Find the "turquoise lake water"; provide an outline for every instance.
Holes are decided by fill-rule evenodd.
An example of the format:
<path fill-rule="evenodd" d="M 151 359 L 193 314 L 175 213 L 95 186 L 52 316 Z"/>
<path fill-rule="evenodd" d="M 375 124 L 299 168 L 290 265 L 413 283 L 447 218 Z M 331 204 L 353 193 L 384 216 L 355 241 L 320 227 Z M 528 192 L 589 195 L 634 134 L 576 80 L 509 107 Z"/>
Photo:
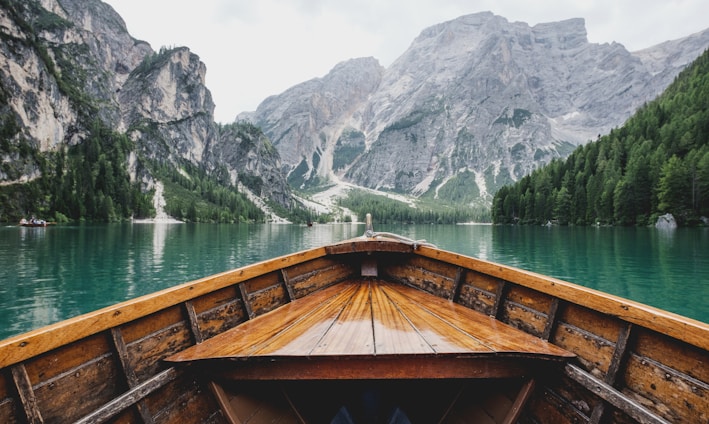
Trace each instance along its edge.
<path fill-rule="evenodd" d="M 276 224 L 248 225 L 186 224 L 130 224 L 126 223 L 28 228 L 12 226 L 0 228 L 0 340 L 4 338 L 119 302 L 208 275 L 299 250 L 359 236 L 364 233 L 364 224 L 324 224 L 311 227 Z M 424 239 L 444 249 L 545 274 L 648 304 L 709 323 L 709 228 L 662 231 L 652 228 L 520 227 L 477 225 L 403 225 L 398 226 L 375 226 L 375 230 L 393 232 L 415 239 Z"/>

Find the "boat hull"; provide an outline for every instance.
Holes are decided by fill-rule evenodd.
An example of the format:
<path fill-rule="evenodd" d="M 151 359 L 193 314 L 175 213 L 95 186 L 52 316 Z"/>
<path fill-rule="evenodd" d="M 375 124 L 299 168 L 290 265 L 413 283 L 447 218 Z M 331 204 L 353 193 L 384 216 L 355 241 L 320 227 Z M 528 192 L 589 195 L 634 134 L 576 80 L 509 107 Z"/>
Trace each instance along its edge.
<path fill-rule="evenodd" d="M 420 406 L 427 399 L 416 396 L 416 402 L 400 401 L 401 411 L 408 409 L 413 422 L 420 409 L 442 411 L 434 418 L 443 422 L 474 417 L 481 410 L 505 403 L 506 409 L 495 423 L 519 417 L 522 422 L 709 422 L 709 325 L 641 304 L 537 274 L 437 249 L 383 238 L 359 238 L 270 260 L 190 282 L 21 335 L 0 342 L 0 422 L 166 422 L 193 423 L 239 422 L 233 411 L 244 405 L 268 405 L 270 412 L 283 407 L 295 422 L 316 422 L 313 400 L 340 390 L 362 395 L 364 388 L 423 387 L 451 395 L 430 396 L 430 409 Z M 524 376 L 496 379 L 490 400 L 465 408 L 455 399 L 467 399 L 482 390 L 479 380 L 464 378 L 421 379 L 402 386 L 399 378 L 382 379 L 358 378 L 343 365 L 341 375 L 317 378 L 284 388 L 276 378 L 240 385 L 239 378 L 222 380 L 165 359 L 269 313 L 278 314 L 283 307 L 354 278 L 367 278 L 412 288 L 484 315 L 576 355 L 573 359 L 531 380 Z M 328 411 L 337 414 L 340 399 L 328 404 Z M 387 367 L 397 367 L 396 358 L 388 358 Z"/>

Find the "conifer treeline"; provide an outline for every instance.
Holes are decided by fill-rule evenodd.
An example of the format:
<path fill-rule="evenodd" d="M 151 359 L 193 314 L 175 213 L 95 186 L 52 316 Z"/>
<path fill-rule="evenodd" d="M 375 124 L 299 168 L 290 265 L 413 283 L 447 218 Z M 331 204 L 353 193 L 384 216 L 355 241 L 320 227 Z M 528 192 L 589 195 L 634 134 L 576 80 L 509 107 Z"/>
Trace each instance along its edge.
<path fill-rule="evenodd" d="M 680 225 L 695 225 L 701 216 L 709 216 L 709 51 L 705 51 L 692 65 L 683 71 L 660 97 L 644 106 L 620 128 L 576 150 L 565 160 L 557 160 L 525 177 L 515 184 L 501 188 L 494 196 L 492 214 L 495 223 L 539 224 L 553 221 L 563 225 L 569 224 L 584 225 L 592 224 L 641 225 L 651 224 L 661 214 L 672 213 Z"/>

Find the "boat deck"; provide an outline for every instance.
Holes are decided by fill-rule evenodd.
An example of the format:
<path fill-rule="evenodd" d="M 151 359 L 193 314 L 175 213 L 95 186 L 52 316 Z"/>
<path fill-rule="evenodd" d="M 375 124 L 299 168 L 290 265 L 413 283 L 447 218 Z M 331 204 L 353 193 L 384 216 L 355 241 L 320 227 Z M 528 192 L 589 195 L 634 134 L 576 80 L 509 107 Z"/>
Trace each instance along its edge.
<path fill-rule="evenodd" d="M 341 283 L 291 303 L 167 358 L 171 362 L 210 363 L 218 368 L 219 377 L 238 380 L 261 379 L 304 380 L 308 379 L 421 378 L 488 378 L 517 377 L 527 374 L 534 364 L 562 362 L 576 356 L 554 345 L 473 310 L 410 287 L 377 279 L 362 278 Z"/>

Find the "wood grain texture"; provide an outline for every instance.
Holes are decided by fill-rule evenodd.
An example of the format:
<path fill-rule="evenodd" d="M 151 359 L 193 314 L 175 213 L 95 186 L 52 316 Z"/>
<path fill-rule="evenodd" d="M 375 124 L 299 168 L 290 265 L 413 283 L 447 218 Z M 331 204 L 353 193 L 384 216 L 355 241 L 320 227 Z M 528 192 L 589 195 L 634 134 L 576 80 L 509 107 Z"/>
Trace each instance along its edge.
<path fill-rule="evenodd" d="M 303 299 L 298 300 L 197 345 L 171 356 L 166 360 L 176 362 L 229 358 L 243 360 L 283 357 L 287 356 L 307 358 L 330 356 L 345 357 L 387 355 L 468 355 L 512 353 L 519 357 L 524 356 L 558 360 L 569 359 L 574 355 L 552 344 L 450 301 L 403 285 L 375 280 L 352 280 L 329 288 Z"/>
<path fill-rule="evenodd" d="M 474 258 L 426 246 L 421 246 L 414 253 L 458 265 L 490 276 L 513 282 L 518 285 L 557 297 L 570 303 L 574 303 L 602 313 L 617 317 L 625 321 L 660 332 L 699 347 L 705 350 L 709 350 L 709 325 L 695 320 L 653 307 L 554 278 L 504 265 Z"/>

